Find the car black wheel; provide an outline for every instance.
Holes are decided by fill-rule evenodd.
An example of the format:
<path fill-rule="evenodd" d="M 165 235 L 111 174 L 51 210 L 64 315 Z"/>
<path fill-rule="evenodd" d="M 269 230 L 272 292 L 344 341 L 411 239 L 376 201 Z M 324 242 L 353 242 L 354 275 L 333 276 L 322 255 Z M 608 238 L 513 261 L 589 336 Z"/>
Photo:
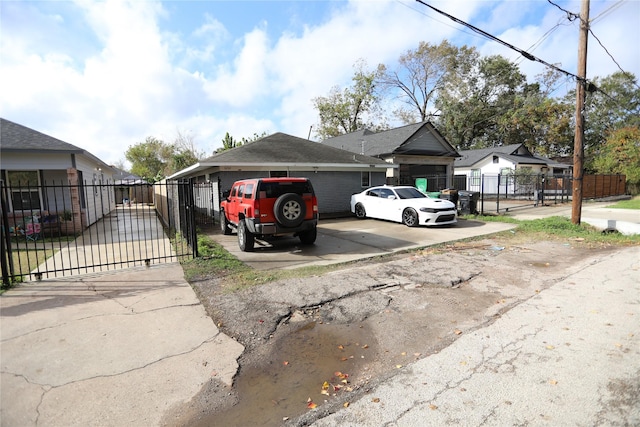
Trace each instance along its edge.
<path fill-rule="evenodd" d="M 362 203 L 357 203 L 354 208 L 355 214 L 357 218 L 362 219 L 366 218 L 366 212 L 365 208 Z"/>
<path fill-rule="evenodd" d="M 282 225 L 286 227 L 296 227 L 301 224 L 305 217 L 306 213 L 306 207 L 302 197 L 294 193 L 286 193 L 279 197 L 274 204 L 274 215 L 277 221 Z"/>
<path fill-rule="evenodd" d="M 225 212 L 221 210 L 220 215 L 220 224 L 221 230 L 224 235 L 229 235 L 231 234 L 231 230 L 227 221 Z"/>
<path fill-rule="evenodd" d="M 255 240 L 255 236 L 247 230 L 245 220 L 240 220 L 237 230 L 237 234 L 239 247 L 242 251 L 247 252 L 252 251 L 254 247 Z"/>
<path fill-rule="evenodd" d="M 300 240 L 302 244 L 309 245 L 313 244 L 315 242 L 317 235 L 317 229 L 318 228 L 314 227 L 312 229 L 302 232 L 299 235 Z"/>
<path fill-rule="evenodd" d="M 417 212 L 412 208 L 408 208 L 403 211 L 402 216 L 402 221 L 405 225 L 409 227 L 413 227 L 417 226 L 419 221 Z"/>

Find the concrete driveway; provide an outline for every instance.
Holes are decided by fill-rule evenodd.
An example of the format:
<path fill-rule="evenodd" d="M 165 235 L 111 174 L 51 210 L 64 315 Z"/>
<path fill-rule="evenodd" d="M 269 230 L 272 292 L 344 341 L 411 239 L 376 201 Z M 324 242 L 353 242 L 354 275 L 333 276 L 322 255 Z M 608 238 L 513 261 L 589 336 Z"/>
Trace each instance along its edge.
<path fill-rule="evenodd" d="M 402 224 L 372 219 L 341 218 L 335 219 L 320 220 L 317 239 L 314 245 L 307 246 L 301 245 L 299 238 L 287 236 L 268 240 L 257 240 L 254 252 L 240 252 L 235 234 L 225 236 L 217 230 L 210 236 L 240 260 L 255 269 L 261 270 L 297 268 L 307 266 L 333 264 L 393 253 L 404 250 L 421 247 L 504 231 L 514 228 L 515 224 L 499 223 L 484 223 L 472 220 L 459 220 L 457 224 L 450 226 L 409 228 Z"/>

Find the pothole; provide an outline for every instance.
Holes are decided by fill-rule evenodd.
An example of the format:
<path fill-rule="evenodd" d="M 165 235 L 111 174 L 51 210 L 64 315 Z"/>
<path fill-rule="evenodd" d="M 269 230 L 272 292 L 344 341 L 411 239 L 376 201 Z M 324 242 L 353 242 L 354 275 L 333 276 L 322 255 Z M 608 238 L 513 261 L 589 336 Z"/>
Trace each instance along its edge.
<path fill-rule="evenodd" d="M 378 351 L 374 336 L 362 323 L 346 325 L 311 322 L 276 340 L 272 351 L 259 365 L 243 367 L 233 385 L 239 400 L 233 407 L 192 421 L 189 425 L 203 427 L 208 426 L 243 427 L 252 425 L 277 426 L 285 420 L 295 418 L 310 410 L 310 403 L 320 406 L 332 399 L 349 400 L 349 393 L 368 380 L 367 372 L 370 364 L 374 362 Z"/>

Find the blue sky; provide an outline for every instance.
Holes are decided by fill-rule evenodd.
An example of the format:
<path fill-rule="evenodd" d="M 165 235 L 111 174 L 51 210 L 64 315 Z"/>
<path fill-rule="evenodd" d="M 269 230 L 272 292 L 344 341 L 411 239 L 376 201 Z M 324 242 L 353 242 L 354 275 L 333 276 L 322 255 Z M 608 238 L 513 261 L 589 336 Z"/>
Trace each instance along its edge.
<path fill-rule="evenodd" d="M 88 1 L 0 1 L 0 116 L 84 148 L 110 164 L 124 159 L 126 148 L 153 136 L 172 143 L 179 132 L 192 138 L 197 148 L 211 155 L 227 132 L 237 139 L 263 133 L 283 132 L 306 138 L 318 118 L 311 99 L 327 95 L 333 86 L 349 86 L 356 62 L 363 59 L 372 70 L 380 62 L 392 67 L 399 56 L 423 41 L 438 45 L 444 38 L 457 45 L 475 46 L 483 55 L 500 54 L 519 63 L 522 71 L 531 79 L 545 69 L 539 64 L 521 59 L 517 53 L 482 38 L 413 0 L 295 1 Z M 577 60 L 578 24 L 567 20 L 564 11 L 544 0 L 451 0 L 427 2 L 435 7 L 472 24 L 548 62 L 575 73 Z M 640 0 L 591 0 L 592 31 L 622 68 L 640 77 Z M 610 75 L 620 69 L 592 36 L 589 38 L 587 77 Z M 554 0 L 562 8 L 579 14 L 580 0 Z M 575 88 L 575 82 L 568 81 L 562 90 Z"/>

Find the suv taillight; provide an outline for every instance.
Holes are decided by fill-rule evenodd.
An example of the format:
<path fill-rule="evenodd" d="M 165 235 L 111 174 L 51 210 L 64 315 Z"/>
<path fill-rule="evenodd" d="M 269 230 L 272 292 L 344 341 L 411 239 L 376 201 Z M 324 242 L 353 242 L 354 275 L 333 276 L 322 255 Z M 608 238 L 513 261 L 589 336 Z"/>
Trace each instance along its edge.
<path fill-rule="evenodd" d="M 253 211 L 254 211 L 253 215 L 256 219 L 260 218 L 260 214 L 259 201 L 258 199 L 255 199 L 253 205 Z"/>

